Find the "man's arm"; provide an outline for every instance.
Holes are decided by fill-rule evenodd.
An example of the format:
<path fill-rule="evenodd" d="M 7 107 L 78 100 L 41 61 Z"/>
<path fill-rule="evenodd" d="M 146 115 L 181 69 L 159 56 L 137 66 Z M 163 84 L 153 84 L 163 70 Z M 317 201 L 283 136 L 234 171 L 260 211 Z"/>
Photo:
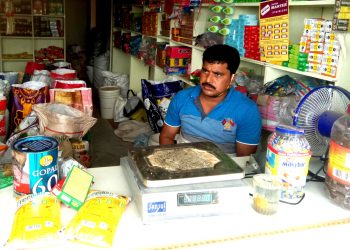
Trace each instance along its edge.
<path fill-rule="evenodd" d="M 242 143 L 237 142 L 236 145 L 236 156 L 248 156 L 256 152 L 257 146 L 257 145 L 242 144 Z"/>
<path fill-rule="evenodd" d="M 161 131 L 159 138 L 160 145 L 174 144 L 175 140 L 175 137 L 178 132 L 179 134 L 180 128 L 181 127 L 172 127 L 165 124 L 164 124 Z"/>

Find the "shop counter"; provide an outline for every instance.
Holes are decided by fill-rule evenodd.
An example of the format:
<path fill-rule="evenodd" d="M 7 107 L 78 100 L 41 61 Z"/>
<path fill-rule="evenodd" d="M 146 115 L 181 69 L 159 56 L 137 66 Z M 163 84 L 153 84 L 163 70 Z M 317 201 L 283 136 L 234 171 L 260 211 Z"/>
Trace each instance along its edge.
<path fill-rule="evenodd" d="M 149 224 L 143 223 L 137 209 L 135 202 L 131 202 L 126 209 L 118 226 L 112 249 L 122 250 L 127 249 L 277 249 L 305 249 L 309 247 L 313 249 L 330 249 L 336 246 L 347 247 L 350 231 L 350 211 L 333 204 L 326 196 L 323 182 L 308 182 L 306 188 L 306 195 L 303 201 L 297 205 L 280 204 L 278 211 L 275 215 L 263 215 L 256 213 L 252 207 L 252 197 L 248 194 L 252 192 L 251 179 L 247 178 L 243 181 L 248 185 L 241 191 L 246 193 L 245 198 L 236 201 L 237 209 L 229 214 L 219 216 L 201 217 L 171 220 Z M 103 190 L 125 195 L 132 196 L 121 165 L 112 167 L 92 168 L 88 170 L 94 177 L 94 189 Z M 9 236 L 16 205 L 12 187 L 0 189 L 0 249 Z M 47 249 L 100 249 L 62 240 L 60 244 Z M 61 218 L 64 227 L 74 215 L 75 211 L 62 205 L 61 210 Z M 246 163 L 247 157 L 234 158 L 241 165 Z M 233 194 L 232 199 L 236 200 Z"/>

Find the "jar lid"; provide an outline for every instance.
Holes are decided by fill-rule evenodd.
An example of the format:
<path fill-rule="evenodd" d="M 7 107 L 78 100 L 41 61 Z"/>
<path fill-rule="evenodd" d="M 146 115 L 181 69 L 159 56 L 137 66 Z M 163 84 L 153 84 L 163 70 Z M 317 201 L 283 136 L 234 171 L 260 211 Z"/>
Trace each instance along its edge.
<path fill-rule="evenodd" d="M 300 128 L 292 126 L 284 125 L 279 125 L 276 127 L 276 131 L 283 133 L 294 134 L 298 134 L 302 135 L 304 134 L 304 130 Z"/>

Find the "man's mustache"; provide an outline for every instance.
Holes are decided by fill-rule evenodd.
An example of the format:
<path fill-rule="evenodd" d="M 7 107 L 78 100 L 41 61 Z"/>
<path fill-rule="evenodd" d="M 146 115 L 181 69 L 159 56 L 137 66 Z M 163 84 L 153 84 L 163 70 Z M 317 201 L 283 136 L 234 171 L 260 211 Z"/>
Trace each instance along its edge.
<path fill-rule="evenodd" d="M 215 86 L 214 86 L 211 84 L 207 82 L 205 82 L 201 84 L 203 85 L 201 86 L 208 87 L 209 87 L 215 90 L 216 89 Z"/>

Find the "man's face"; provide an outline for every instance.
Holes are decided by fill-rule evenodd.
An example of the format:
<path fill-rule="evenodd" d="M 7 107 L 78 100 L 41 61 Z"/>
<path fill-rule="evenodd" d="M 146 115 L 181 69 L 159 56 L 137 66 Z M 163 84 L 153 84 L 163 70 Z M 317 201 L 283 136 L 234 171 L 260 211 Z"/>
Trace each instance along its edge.
<path fill-rule="evenodd" d="M 202 68 L 200 76 L 200 83 L 202 92 L 204 95 L 212 97 L 216 97 L 220 95 L 228 89 L 232 81 L 232 76 L 227 68 L 227 63 L 214 63 L 204 62 Z"/>

